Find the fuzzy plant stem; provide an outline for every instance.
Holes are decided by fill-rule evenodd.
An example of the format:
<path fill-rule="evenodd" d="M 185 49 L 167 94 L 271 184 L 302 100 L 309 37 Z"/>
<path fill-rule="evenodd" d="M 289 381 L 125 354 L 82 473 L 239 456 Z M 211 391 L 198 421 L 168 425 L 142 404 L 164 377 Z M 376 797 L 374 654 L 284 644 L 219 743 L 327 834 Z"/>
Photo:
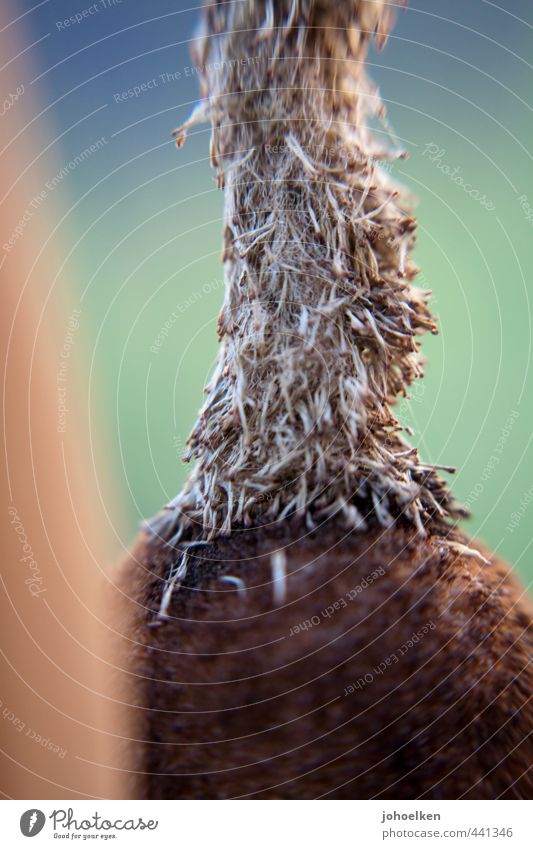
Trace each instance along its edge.
<path fill-rule="evenodd" d="M 436 467 L 420 461 L 418 450 L 407 443 L 391 406 L 422 373 L 418 337 L 426 331 L 437 332 L 425 293 L 411 285 L 417 270 L 410 257 L 416 227 L 405 192 L 391 178 L 386 165 L 403 153 L 391 147 L 379 95 L 366 76 L 364 63 L 371 38 L 383 45 L 390 24 L 391 4 L 375 0 L 236 0 L 206 7 L 195 57 L 202 70 L 202 100 L 186 125 L 175 132 L 180 147 L 190 125 L 208 119 L 212 123 L 211 157 L 224 198 L 224 263 L 225 297 L 218 324 L 220 351 L 205 403 L 189 439 L 186 458 L 197 462 L 181 493 L 150 524 L 150 532 L 184 553 L 169 578 L 161 613 L 186 569 L 187 551 L 220 535 L 300 514 L 309 528 L 335 515 L 349 528 L 387 527 L 401 517 L 421 534 L 445 534 L 464 511 L 455 504 Z"/>

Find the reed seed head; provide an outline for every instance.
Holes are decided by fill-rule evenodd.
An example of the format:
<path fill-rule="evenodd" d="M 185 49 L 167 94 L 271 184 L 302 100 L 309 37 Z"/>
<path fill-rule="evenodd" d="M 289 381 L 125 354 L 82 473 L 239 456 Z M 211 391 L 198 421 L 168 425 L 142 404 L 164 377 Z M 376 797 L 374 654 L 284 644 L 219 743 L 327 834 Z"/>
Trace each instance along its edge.
<path fill-rule="evenodd" d="M 435 467 L 421 462 L 417 450 L 406 442 L 392 407 L 421 374 L 420 335 L 437 330 L 424 293 L 412 285 L 417 270 L 410 258 L 416 225 L 408 195 L 388 174 L 387 163 L 406 154 L 392 142 L 379 94 L 368 79 L 364 63 L 371 38 L 383 45 L 392 22 L 391 3 L 372 0 L 333 3 L 328 0 L 236 0 L 207 6 L 195 51 L 196 62 L 202 67 L 202 100 L 186 125 L 175 132 L 180 146 L 190 126 L 199 121 L 212 121 L 211 159 L 224 193 L 224 252 L 225 297 L 219 320 L 220 351 L 206 400 L 188 442 L 188 456 L 197 462 L 181 493 L 151 524 L 152 532 L 177 547 L 265 522 L 280 521 L 294 513 L 304 516 L 309 528 L 329 516 L 341 515 L 349 527 L 389 526 L 400 517 L 423 533 L 449 533 L 450 522 L 463 515 Z"/>

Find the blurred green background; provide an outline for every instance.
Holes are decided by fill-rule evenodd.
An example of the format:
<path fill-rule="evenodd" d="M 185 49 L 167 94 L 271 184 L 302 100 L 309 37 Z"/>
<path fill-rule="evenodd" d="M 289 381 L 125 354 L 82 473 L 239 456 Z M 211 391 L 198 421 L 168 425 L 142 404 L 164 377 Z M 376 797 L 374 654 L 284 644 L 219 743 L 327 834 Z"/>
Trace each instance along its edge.
<path fill-rule="evenodd" d="M 150 4 L 128 0 L 91 3 L 49 0 L 35 6 L 23 0 L 20 23 L 36 43 L 20 66 L 21 81 L 32 89 L 42 108 L 31 128 L 37 148 L 41 137 L 51 137 L 51 148 L 41 150 L 41 163 L 53 178 L 58 164 L 68 171 L 53 190 L 65 218 L 50 223 L 51 238 L 62 243 L 66 262 L 57 283 L 77 281 L 73 301 L 81 311 L 79 338 L 84 350 L 86 412 L 95 428 L 103 429 L 104 448 L 94 455 L 94 475 L 104 472 L 117 483 L 107 511 L 119 545 L 127 546 L 141 520 L 152 515 L 178 491 L 187 471 L 180 458 L 216 354 L 216 318 L 222 299 L 220 252 L 222 197 L 213 180 L 208 160 L 209 128 L 195 128 L 183 150 L 176 152 L 169 132 L 186 118 L 198 96 L 198 81 L 188 52 L 199 3 L 163 0 Z M 371 54 L 371 76 L 378 83 L 394 130 L 410 156 L 393 171 L 417 195 L 419 285 L 432 290 L 442 333 L 423 342 L 428 361 L 426 380 L 414 388 L 412 400 L 401 405 L 401 417 L 417 431 L 413 440 L 427 460 L 456 466 L 454 492 L 474 513 L 467 527 L 516 564 L 524 579 L 533 580 L 533 562 L 529 549 L 533 516 L 531 345 L 530 272 L 533 262 L 533 221 L 528 219 L 526 203 L 533 205 L 531 149 L 533 73 L 531 63 L 533 9 L 526 1 L 508 0 L 504 8 L 485 0 L 416 1 L 401 13 L 385 51 Z M 67 165 L 99 140 L 98 148 L 73 167 Z"/>

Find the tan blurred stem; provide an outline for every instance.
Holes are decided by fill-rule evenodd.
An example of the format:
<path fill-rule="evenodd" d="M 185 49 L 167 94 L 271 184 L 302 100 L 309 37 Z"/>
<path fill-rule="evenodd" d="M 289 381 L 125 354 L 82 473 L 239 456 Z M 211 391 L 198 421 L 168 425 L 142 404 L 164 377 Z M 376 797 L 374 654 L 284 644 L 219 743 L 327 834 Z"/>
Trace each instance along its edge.
<path fill-rule="evenodd" d="M 4 797 L 39 799 L 123 796 L 129 792 L 121 772 L 113 768 L 120 764 L 124 716 L 119 704 L 121 675 L 111 665 L 117 662 L 117 640 L 105 622 L 113 608 L 116 622 L 119 599 L 105 568 L 116 556 L 92 469 L 87 423 L 81 413 L 81 390 L 78 371 L 68 383 L 69 418 L 66 433 L 57 433 L 57 372 L 59 355 L 72 307 L 65 290 L 72 291 L 71 281 L 61 280 L 61 294 L 53 293 L 45 309 L 46 294 L 62 261 L 56 236 L 35 261 L 59 215 L 56 198 L 47 198 L 45 215 L 35 215 L 10 253 L 2 251 L 0 319 L 5 380 L 1 510 L 3 547 L 0 595 L 2 632 L 0 734 L 0 790 Z M 26 56 L 9 63 L 2 74 L 2 92 L 14 92 L 22 81 L 26 89 L 17 104 L 2 117 L 2 146 L 8 145 L 0 160 L 1 182 L 4 192 L 19 178 L 0 209 L 2 246 L 26 207 L 50 175 L 54 156 L 35 161 L 45 145 L 42 119 L 24 129 L 44 105 L 34 101 L 29 82 L 33 75 Z M 7 26 L 17 11 L 4 1 L 0 7 L 0 45 L 3 58 L 15 57 L 32 39 L 18 24 Z M 16 527 L 23 530 L 41 574 L 46 591 L 34 597 L 25 581 L 31 573 Z M 36 734 L 67 751 L 63 758 L 39 744 Z"/>

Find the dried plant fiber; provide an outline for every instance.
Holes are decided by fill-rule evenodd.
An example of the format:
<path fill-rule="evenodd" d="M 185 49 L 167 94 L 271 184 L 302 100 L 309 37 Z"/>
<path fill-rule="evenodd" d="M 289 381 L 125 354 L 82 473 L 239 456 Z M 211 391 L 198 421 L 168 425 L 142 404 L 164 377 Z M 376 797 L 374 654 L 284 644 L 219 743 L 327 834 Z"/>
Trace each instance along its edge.
<path fill-rule="evenodd" d="M 403 155 L 391 141 L 378 93 L 367 78 L 364 63 L 371 38 L 383 45 L 391 23 L 391 4 L 375 0 L 332 2 L 328 0 L 238 0 L 207 6 L 194 57 L 202 69 L 202 100 L 186 125 L 175 132 L 180 147 L 191 124 L 207 120 L 212 124 L 211 156 L 224 197 L 224 302 L 219 318 L 220 350 L 205 402 L 189 439 L 186 459 L 196 463 L 181 493 L 150 524 L 150 532 L 183 554 L 169 578 L 161 613 L 187 568 L 187 549 L 235 530 L 300 515 L 309 527 L 336 515 L 350 528 L 388 527 L 400 517 L 422 534 L 447 534 L 463 510 L 456 505 L 437 468 L 421 461 L 417 449 L 408 444 L 392 409 L 395 402 L 421 374 L 419 335 L 437 330 L 424 293 L 412 284 L 417 270 L 411 258 L 415 225 L 408 196 L 388 175 L 387 162 Z"/>

